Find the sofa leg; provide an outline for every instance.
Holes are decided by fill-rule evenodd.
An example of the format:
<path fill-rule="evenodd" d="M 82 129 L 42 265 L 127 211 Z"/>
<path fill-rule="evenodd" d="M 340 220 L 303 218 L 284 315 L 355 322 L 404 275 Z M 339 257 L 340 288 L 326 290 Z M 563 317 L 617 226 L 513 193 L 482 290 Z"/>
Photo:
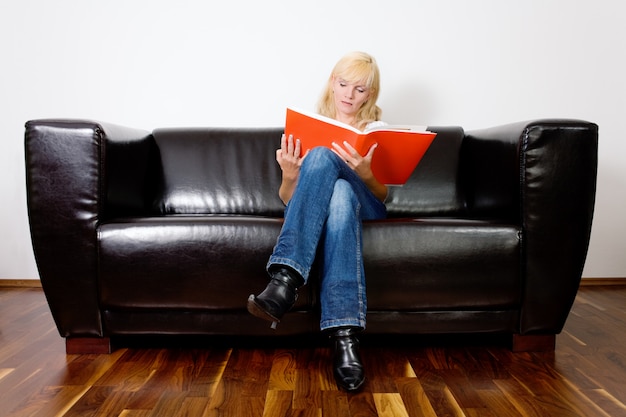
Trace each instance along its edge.
<path fill-rule="evenodd" d="M 530 335 L 512 334 L 512 351 L 516 352 L 539 351 L 554 351 L 556 346 L 556 334 L 544 335 Z"/>
<path fill-rule="evenodd" d="M 66 337 L 66 354 L 110 354 L 112 350 L 110 338 L 104 337 L 105 338 L 91 337 Z"/>

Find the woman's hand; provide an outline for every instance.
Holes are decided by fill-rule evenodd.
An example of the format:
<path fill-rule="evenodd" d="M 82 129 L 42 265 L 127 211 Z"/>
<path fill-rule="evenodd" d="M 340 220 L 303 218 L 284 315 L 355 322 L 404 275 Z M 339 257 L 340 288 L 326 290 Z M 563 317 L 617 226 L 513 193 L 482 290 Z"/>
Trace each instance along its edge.
<path fill-rule="evenodd" d="M 299 140 L 294 140 L 292 134 L 287 137 L 284 133 L 281 138 L 281 148 L 276 150 L 276 159 L 280 166 L 283 173 L 283 177 L 294 178 L 298 177 L 303 158 L 300 158 L 301 146 Z"/>
<path fill-rule="evenodd" d="M 342 146 L 334 142 L 332 144 L 334 152 L 342 159 L 346 162 L 346 163 L 363 181 L 376 197 L 383 201 L 385 200 L 388 192 L 387 187 L 376 179 L 371 168 L 371 164 L 373 156 L 378 144 L 373 144 L 370 148 L 365 156 L 361 156 L 349 143 L 344 141 Z"/>
<path fill-rule="evenodd" d="M 284 133 L 281 138 L 281 148 L 276 150 L 276 159 L 282 171 L 282 182 L 279 191 L 279 196 L 285 204 L 291 199 L 298 179 L 301 165 L 306 155 L 300 157 L 301 149 L 301 145 L 299 140 L 294 140 L 292 134 L 287 137 Z"/>
<path fill-rule="evenodd" d="M 378 145 L 376 144 L 372 145 L 365 156 L 361 156 L 349 143 L 344 141 L 342 146 L 334 142 L 332 144 L 333 150 L 340 158 L 344 160 L 349 167 L 354 170 L 361 179 L 366 182 L 372 178 L 374 178 L 371 168 L 371 163 L 375 149 Z"/>

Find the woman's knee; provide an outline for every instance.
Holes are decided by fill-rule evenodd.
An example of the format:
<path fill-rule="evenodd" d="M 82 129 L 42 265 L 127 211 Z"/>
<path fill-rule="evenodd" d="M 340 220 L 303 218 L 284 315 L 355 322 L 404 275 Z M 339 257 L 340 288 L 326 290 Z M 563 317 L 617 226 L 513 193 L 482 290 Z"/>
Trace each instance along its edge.
<path fill-rule="evenodd" d="M 330 202 L 329 216 L 336 216 L 340 215 L 344 216 L 348 215 L 351 217 L 355 215 L 357 211 L 359 203 L 358 199 L 350 183 L 343 179 L 338 179 L 335 183 Z"/>
<path fill-rule="evenodd" d="M 305 170 L 309 169 L 322 170 L 328 169 L 328 168 L 333 166 L 338 158 L 335 153 L 331 150 L 325 147 L 316 147 L 309 151 L 304 161 L 301 169 Z"/>

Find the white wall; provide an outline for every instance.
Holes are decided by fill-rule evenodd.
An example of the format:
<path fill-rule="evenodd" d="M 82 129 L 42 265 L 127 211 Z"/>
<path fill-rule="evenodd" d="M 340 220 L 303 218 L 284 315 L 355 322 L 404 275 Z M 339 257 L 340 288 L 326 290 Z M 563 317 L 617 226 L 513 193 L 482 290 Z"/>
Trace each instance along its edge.
<path fill-rule="evenodd" d="M 377 57 L 383 77 L 380 103 L 388 122 L 436 125 L 460 125 L 469 130 L 533 118 L 556 117 L 583 118 L 600 124 L 600 164 L 596 213 L 585 277 L 626 277 L 626 207 L 623 127 L 626 110 L 626 25 L 622 24 L 626 8 L 621 0 L 536 0 L 514 1 L 492 0 L 432 0 L 415 2 L 364 0 L 328 1 L 233 0 L 218 2 L 199 0 L 166 1 L 162 0 L 25 0 L 0 4 L 0 195 L 4 198 L 0 210 L 0 279 L 37 279 L 27 224 L 24 181 L 23 124 L 30 119 L 48 117 L 89 118 L 148 129 L 167 126 L 282 126 L 285 105 L 312 108 L 332 65 L 345 52 L 364 49 Z"/>

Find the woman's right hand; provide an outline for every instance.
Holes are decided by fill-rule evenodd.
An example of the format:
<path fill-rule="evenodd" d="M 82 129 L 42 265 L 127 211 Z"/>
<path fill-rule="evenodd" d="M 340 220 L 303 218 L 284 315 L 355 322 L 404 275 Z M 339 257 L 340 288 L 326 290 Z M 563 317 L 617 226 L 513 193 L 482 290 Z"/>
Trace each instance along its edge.
<path fill-rule="evenodd" d="M 306 154 L 300 158 L 301 150 L 301 145 L 299 140 L 295 140 L 291 134 L 287 137 L 284 133 L 281 138 L 281 148 L 276 150 L 276 159 L 282 171 L 282 181 L 279 192 L 279 196 L 285 204 L 290 200 L 296 186 L 301 166 Z"/>
<path fill-rule="evenodd" d="M 276 159 L 283 173 L 283 178 L 293 179 L 297 179 L 304 157 L 300 158 L 301 149 L 300 140 L 295 140 L 291 134 L 287 137 L 284 133 L 281 138 L 281 148 L 276 150 Z"/>

